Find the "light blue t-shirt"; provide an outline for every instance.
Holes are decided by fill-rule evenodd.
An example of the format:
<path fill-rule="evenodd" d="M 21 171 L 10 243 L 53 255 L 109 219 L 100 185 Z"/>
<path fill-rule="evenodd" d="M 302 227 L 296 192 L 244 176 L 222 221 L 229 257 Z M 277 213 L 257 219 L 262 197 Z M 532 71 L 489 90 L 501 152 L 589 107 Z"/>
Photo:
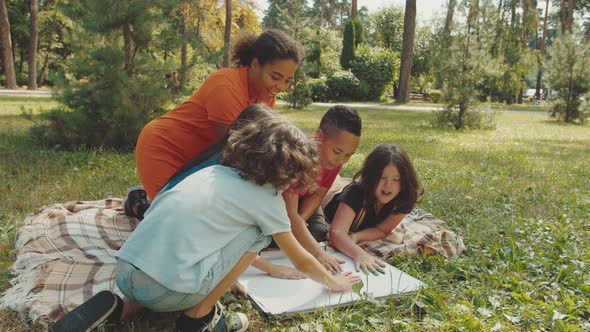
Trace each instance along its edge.
<path fill-rule="evenodd" d="M 201 282 L 218 259 L 220 250 L 248 227 L 255 226 L 260 228 L 262 234 L 267 236 L 267 240 L 256 244 L 247 251 L 258 252 L 270 243 L 270 235 L 277 233 L 290 231 L 290 225 L 282 195 L 271 185 L 258 185 L 252 181 L 246 181 L 233 169 L 218 164 L 201 170 L 189 176 L 172 188 L 156 197 L 145 217 L 116 255 L 140 269 L 167 288 L 184 293 L 194 293 L 200 289 Z"/>

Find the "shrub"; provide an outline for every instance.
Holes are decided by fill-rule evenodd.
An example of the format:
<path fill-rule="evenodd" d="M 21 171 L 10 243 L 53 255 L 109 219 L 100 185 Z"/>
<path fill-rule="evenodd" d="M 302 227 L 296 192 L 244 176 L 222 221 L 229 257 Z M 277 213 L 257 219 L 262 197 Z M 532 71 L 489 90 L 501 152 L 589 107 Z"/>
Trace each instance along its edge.
<path fill-rule="evenodd" d="M 387 49 L 379 48 L 374 48 L 367 45 L 360 45 L 357 49 L 354 60 L 351 63 L 351 71 L 360 81 L 365 82 L 369 89 L 363 88 L 359 96 L 361 100 L 375 99 L 382 95 L 386 86 L 394 80 L 395 74 L 399 72 L 399 59 L 394 52 Z"/>
<path fill-rule="evenodd" d="M 311 97 L 312 101 L 316 101 L 321 102 L 329 101 L 328 95 L 329 91 L 327 83 L 327 78 L 323 76 L 316 79 L 308 79 L 308 83 L 311 90 Z"/>
<path fill-rule="evenodd" d="M 359 92 L 360 81 L 354 76 L 354 74 L 348 71 L 339 71 L 341 72 L 336 72 L 329 76 L 328 77 L 326 82 L 328 89 L 328 99 L 336 101 L 342 101 L 354 99 L 358 96 Z"/>
<path fill-rule="evenodd" d="M 441 100 L 442 94 L 440 90 L 431 90 L 429 94 L 430 98 L 430 99 L 433 103 L 437 103 Z"/>
<path fill-rule="evenodd" d="M 462 118 L 463 124 L 462 129 L 495 129 L 497 124 L 497 117 L 499 112 L 491 109 L 487 110 L 477 109 L 466 111 Z M 435 119 L 433 125 L 440 128 L 455 128 L 455 124 L 458 120 L 458 111 L 451 111 L 445 110 L 443 111 L 434 111 L 435 115 Z"/>
<path fill-rule="evenodd" d="M 478 104 L 475 100 L 471 99 L 468 103 L 462 104 L 462 96 L 456 91 L 459 89 L 449 89 L 444 91 L 443 99 L 447 104 L 446 108 L 441 111 L 435 111 L 435 119 L 432 121 L 434 126 L 442 128 L 467 129 L 496 129 L 497 117 L 500 112 L 493 109 L 487 104 Z"/>
<path fill-rule="evenodd" d="M 306 78 L 298 72 L 296 75 L 295 85 L 285 94 L 284 98 L 291 108 L 300 109 L 305 107 L 312 103 L 312 91 L 311 86 L 309 83 L 309 79 Z"/>

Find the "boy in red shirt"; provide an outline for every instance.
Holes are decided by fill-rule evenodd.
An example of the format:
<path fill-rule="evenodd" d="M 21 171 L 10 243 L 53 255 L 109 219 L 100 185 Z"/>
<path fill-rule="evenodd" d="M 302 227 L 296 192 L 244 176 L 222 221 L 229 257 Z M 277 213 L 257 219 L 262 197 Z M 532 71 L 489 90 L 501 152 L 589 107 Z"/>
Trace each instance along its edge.
<path fill-rule="evenodd" d="M 319 205 L 338 174 L 344 163 L 346 163 L 356 150 L 360 141 L 361 129 L 361 120 L 356 110 L 346 106 L 338 105 L 329 109 L 322 118 L 317 132 L 311 139 L 317 142 L 321 169 L 319 173 L 317 182 L 318 186 L 313 192 L 301 192 L 293 190 L 287 190 L 282 193 L 285 202 L 293 233 L 302 246 L 330 271 L 334 273 L 342 271 L 340 266 L 343 262 L 327 254 L 317 242 L 327 240 L 329 227 Z"/>

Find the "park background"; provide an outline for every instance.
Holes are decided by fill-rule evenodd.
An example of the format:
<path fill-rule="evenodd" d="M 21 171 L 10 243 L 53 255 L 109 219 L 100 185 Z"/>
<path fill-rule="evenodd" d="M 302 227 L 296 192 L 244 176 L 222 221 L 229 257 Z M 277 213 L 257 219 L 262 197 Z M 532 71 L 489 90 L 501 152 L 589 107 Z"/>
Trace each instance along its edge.
<path fill-rule="evenodd" d="M 358 108 L 364 122 L 363 139 L 357 152 L 343 170 L 343 176 L 353 176 L 367 154 L 378 142 L 400 143 L 412 157 L 427 193 L 419 206 L 448 222 L 450 228 L 465 238 L 466 252 L 450 260 L 439 256 L 395 257 L 388 262 L 430 285 L 416 294 L 377 300 L 369 297 L 349 308 L 322 311 L 278 321 L 264 319 L 247 301 L 232 301 L 232 308 L 248 312 L 254 330 L 370 331 L 397 330 L 450 331 L 588 331 L 590 315 L 590 129 L 587 123 L 590 82 L 590 0 L 482 0 L 444 1 L 438 11 L 429 18 L 417 17 L 429 1 L 405 1 L 401 7 L 387 5 L 368 8 L 361 1 L 315 0 L 275 0 L 262 3 L 250 1 L 126 0 L 75 1 L 61 0 L 1 0 L 0 5 L 0 34 L 3 55 L 0 81 L 6 88 L 2 93 L 52 92 L 50 96 L 0 96 L 0 233 L 1 290 L 10 287 L 14 237 L 25 216 L 50 203 L 124 196 L 126 186 L 138 183 L 132 149 L 143 125 L 183 101 L 213 71 L 227 65 L 231 41 L 244 30 L 259 33 L 265 28 L 282 28 L 298 39 L 307 50 L 292 89 L 282 95 L 278 111 L 308 133 L 314 133 L 328 102 L 364 104 Z M 1 331 L 29 330 L 14 312 L 2 311 Z"/>

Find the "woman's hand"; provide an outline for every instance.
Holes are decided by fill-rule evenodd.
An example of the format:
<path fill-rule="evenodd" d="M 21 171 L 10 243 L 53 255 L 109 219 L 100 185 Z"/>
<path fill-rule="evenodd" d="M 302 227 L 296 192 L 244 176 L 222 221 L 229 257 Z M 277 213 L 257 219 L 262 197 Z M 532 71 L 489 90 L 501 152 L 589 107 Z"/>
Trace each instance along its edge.
<path fill-rule="evenodd" d="M 342 269 L 339 265 L 345 263 L 345 261 L 340 260 L 330 255 L 323 251 L 315 258 L 327 269 L 327 270 L 333 274 L 338 273 L 342 271 Z"/>
<path fill-rule="evenodd" d="M 366 275 L 370 272 L 375 275 L 378 275 L 378 273 L 385 273 L 385 263 L 378 259 L 366 253 L 364 253 L 354 258 L 355 270 L 357 271 L 362 270 Z"/>
<path fill-rule="evenodd" d="M 353 272 L 348 272 L 341 275 L 334 276 L 334 282 L 330 285 L 328 287 L 330 290 L 340 292 L 347 291 L 351 290 L 354 284 L 360 281 L 360 277 L 351 273 Z"/>
<path fill-rule="evenodd" d="M 271 276 L 276 278 L 289 279 L 303 279 L 307 277 L 302 273 L 293 268 L 286 266 L 278 265 L 274 265 L 266 272 Z"/>

